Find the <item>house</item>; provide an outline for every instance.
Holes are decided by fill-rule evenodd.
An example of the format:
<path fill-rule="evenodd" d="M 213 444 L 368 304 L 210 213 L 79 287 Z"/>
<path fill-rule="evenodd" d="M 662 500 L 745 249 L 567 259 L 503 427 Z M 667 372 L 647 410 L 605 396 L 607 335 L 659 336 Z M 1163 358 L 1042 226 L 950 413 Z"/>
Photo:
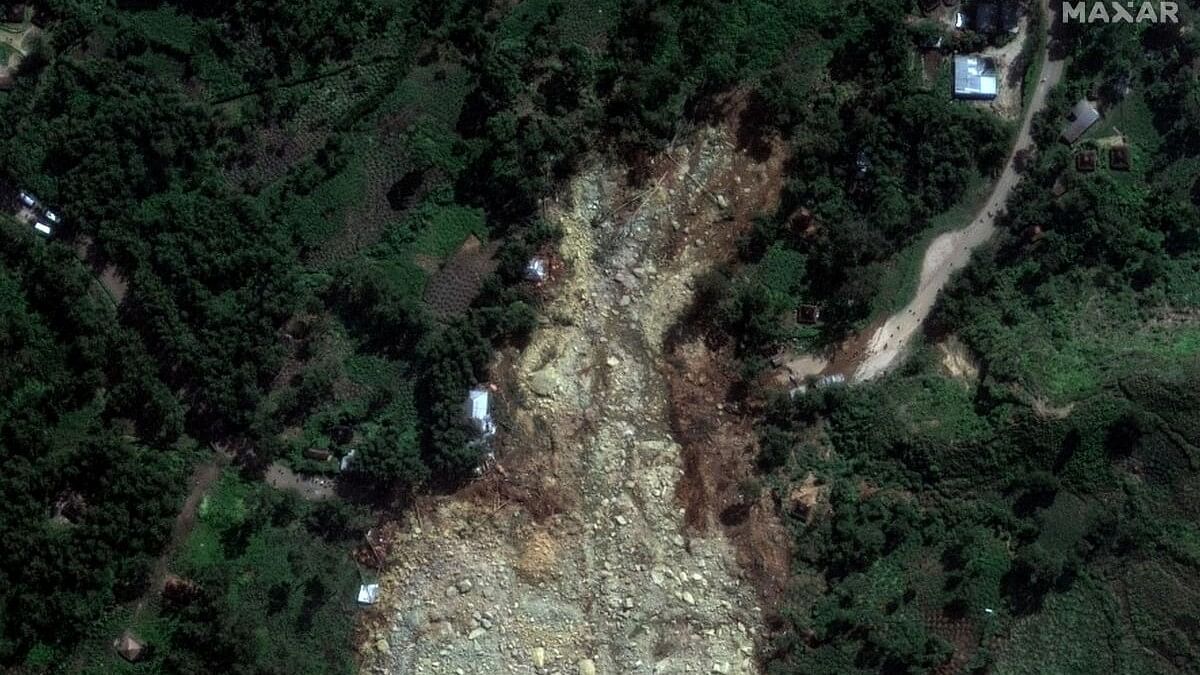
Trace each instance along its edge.
<path fill-rule="evenodd" d="M 1117 145 L 1110 148 L 1109 161 L 1109 165 L 1112 170 L 1121 171 L 1129 171 L 1131 168 L 1131 155 L 1129 146 L 1125 145 Z"/>
<path fill-rule="evenodd" d="M 47 208 L 44 212 L 45 218 L 51 223 L 55 224 L 55 225 L 59 224 L 61 220 L 59 215 L 52 211 Z"/>
<path fill-rule="evenodd" d="M 1080 172 L 1093 172 L 1097 167 L 1097 153 L 1092 150 L 1086 150 L 1076 155 L 1076 170 Z"/>
<path fill-rule="evenodd" d="M 52 233 L 52 228 L 49 224 L 42 221 L 38 221 L 34 223 L 34 229 L 40 234 L 46 236 L 50 236 Z"/>
<path fill-rule="evenodd" d="M 991 58 L 975 55 L 955 55 L 953 63 L 953 96 L 958 99 L 979 100 L 990 100 L 996 98 L 998 91 L 998 79 L 995 63 Z"/>
<path fill-rule="evenodd" d="M 466 404 L 466 414 L 472 425 L 484 437 L 494 435 L 496 429 L 490 413 L 490 393 L 488 389 L 483 387 L 478 387 L 470 390 Z"/>
<path fill-rule="evenodd" d="M 548 275 L 546 262 L 543 258 L 535 257 L 528 262 L 525 268 L 525 280 L 533 282 L 540 283 L 546 280 Z"/>
<path fill-rule="evenodd" d="M 32 194 L 22 191 L 19 194 L 19 200 L 25 207 L 34 208 L 38 205 L 38 200 Z"/>
<path fill-rule="evenodd" d="M 339 470 L 343 472 L 347 471 L 351 466 L 356 455 L 356 449 L 351 449 L 348 453 L 341 458 L 339 465 Z"/>
<path fill-rule="evenodd" d="M 379 601 L 379 584 L 375 583 L 361 584 L 357 594 L 357 602 L 364 605 L 372 605 Z"/>
<path fill-rule="evenodd" d="M 1101 118 L 1100 113 L 1091 102 L 1086 99 L 1081 99 L 1072 109 L 1067 118 L 1069 122 L 1060 135 L 1067 144 L 1073 144 L 1092 126 Z"/>
<path fill-rule="evenodd" d="M 115 651 L 123 658 L 130 663 L 134 663 L 140 660 L 144 655 L 146 647 L 144 643 L 127 629 L 123 634 L 114 641 L 113 646 Z"/>

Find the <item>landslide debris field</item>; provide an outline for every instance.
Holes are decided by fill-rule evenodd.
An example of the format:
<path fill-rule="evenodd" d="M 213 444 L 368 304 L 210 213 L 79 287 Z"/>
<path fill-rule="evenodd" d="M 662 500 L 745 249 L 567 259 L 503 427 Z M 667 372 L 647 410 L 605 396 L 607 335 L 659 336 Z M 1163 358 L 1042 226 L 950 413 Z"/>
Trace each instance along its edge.
<path fill-rule="evenodd" d="M 459 494 L 427 503 L 382 535 L 389 553 L 381 578 L 382 598 L 361 635 L 366 673 L 755 673 L 755 652 L 764 634 L 763 609 L 735 550 L 709 515 L 688 513 L 706 503 L 691 496 L 712 493 L 714 479 L 698 475 L 705 468 L 690 461 L 684 488 L 684 452 L 672 432 L 667 380 L 673 375 L 664 345 L 669 332 L 689 306 L 697 276 L 732 254 L 734 242 L 753 216 L 775 206 L 784 152 L 776 150 L 760 161 L 734 146 L 727 131 L 707 129 L 651 160 L 644 167 L 650 178 L 635 188 L 625 183 L 626 172 L 598 165 L 582 173 L 545 212 L 565 233 L 559 249 L 564 264 L 538 329 L 523 352 L 505 351 L 494 368 L 502 424 L 498 467 Z M 702 391 L 687 400 L 710 407 L 708 426 L 717 430 L 726 422 L 748 435 L 748 425 Z"/>

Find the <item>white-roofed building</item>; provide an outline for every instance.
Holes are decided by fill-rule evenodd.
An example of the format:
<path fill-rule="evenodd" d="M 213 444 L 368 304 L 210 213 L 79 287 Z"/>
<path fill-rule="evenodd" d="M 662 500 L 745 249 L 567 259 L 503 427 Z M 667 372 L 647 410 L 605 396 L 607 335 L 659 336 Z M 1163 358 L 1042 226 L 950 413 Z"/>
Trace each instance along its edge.
<path fill-rule="evenodd" d="M 990 100 L 995 98 L 998 94 L 998 77 L 994 61 L 990 58 L 974 55 L 955 55 L 953 63 L 953 94 L 956 99 Z"/>
<path fill-rule="evenodd" d="M 21 191 L 19 194 L 19 198 L 22 203 L 26 206 L 31 208 L 36 206 L 38 202 L 34 196 L 27 192 Z"/>
<path fill-rule="evenodd" d="M 486 437 L 495 433 L 495 425 L 490 414 L 490 391 L 482 386 L 470 390 L 466 404 L 466 414 L 477 431 Z"/>
<path fill-rule="evenodd" d="M 43 222 L 36 222 L 34 225 L 34 229 L 39 233 L 46 236 L 50 236 L 52 233 L 52 228 L 47 224 Z"/>
<path fill-rule="evenodd" d="M 379 584 L 375 583 L 361 584 L 357 596 L 357 600 L 360 604 L 369 605 L 375 604 L 379 598 Z"/>

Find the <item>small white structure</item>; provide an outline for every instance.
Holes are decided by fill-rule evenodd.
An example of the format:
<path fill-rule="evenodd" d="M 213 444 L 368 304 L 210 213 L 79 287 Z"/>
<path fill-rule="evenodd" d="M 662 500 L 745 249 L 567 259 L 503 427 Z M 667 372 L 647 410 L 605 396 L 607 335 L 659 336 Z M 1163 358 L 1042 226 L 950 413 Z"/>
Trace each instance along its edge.
<path fill-rule="evenodd" d="M 479 433 L 486 437 L 495 434 L 495 425 L 490 414 L 490 391 L 482 386 L 470 390 L 466 404 L 466 415 Z"/>
<path fill-rule="evenodd" d="M 26 192 L 22 191 L 19 194 L 19 198 L 22 203 L 26 206 L 31 208 L 36 206 L 38 202 L 36 198 L 32 195 Z"/>
<path fill-rule="evenodd" d="M 525 276 L 526 280 L 534 282 L 544 282 L 547 278 L 547 268 L 546 261 L 538 256 L 529 261 L 525 269 Z"/>
<path fill-rule="evenodd" d="M 351 449 L 346 455 L 341 458 L 339 467 L 341 472 L 346 472 L 352 463 L 352 461 L 356 455 L 356 449 Z"/>
<path fill-rule="evenodd" d="M 42 222 L 38 222 L 34 224 L 34 229 L 41 234 L 45 236 L 50 236 L 52 232 L 52 228 L 47 224 Z"/>
<path fill-rule="evenodd" d="M 52 211 L 47 209 L 44 213 L 46 219 L 55 224 L 60 224 L 60 216 Z"/>
<path fill-rule="evenodd" d="M 365 605 L 373 605 L 378 601 L 379 595 L 379 584 L 375 583 L 361 584 L 357 596 L 358 603 Z"/>
<path fill-rule="evenodd" d="M 113 648 L 122 658 L 131 663 L 135 663 L 142 659 L 145 651 L 145 643 L 141 641 L 138 637 L 128 630 L 127 630 L 113 642 Z"/>
<path fill-rule="evenodd" d="M 846 376 L 842 374 L 833 374 L 821 378 L 815 383 L 815 387 L 820 388 L 836 385 L 845 384 L 846 380 Z"/>

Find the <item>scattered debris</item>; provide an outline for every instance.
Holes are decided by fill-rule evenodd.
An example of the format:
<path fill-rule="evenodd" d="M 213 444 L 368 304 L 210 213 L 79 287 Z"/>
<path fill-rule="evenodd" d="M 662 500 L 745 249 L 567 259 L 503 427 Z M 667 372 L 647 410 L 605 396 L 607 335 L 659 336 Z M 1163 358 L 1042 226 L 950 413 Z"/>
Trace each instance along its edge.
<path fill-rule="evenodd" d="M 687 533 L 683 506 L 675 495 L 684 469 L 680 446 L 673 438 L 664 363 L 664 339 L 689 305 L 696 279 L 713 265 L 713 252 L 735 252 L 738 235 L 726 224 L 730 215 L 740 220 L 761 195 L 735 187 L 735 166 L 744 180 L 781 182 L 783 157 L 775 157 L 771 177 L 756 175 L 761 165 L 734 149 L 730 135 L 712 129 L 656 158 L 662 171 L 635 193 L 625 185 L 626 167 L 592 168 L 571 182 L 567 198 L 548 201 L 544 218 L 561 226 L 564 235 L 550 264 L 556 288 L 542 309 L 546 319 L 524 349 L 499 352 L 486 402 L 467 399 L 466 414 L 481 431 L 489 426 L 491 395 L 505 397 L 505 434 L 495 442 L 506 470 L 488 471 L 456 496 L 428 498 L 401 522 L 384 523 L 390 558 L 380 571 L 382 592 L 376 606 L 364 613 L 360 642 L 366 672 L 402 674 L 428 672 L 651 673 L 655 664 L 669 658 L 669 672 L 705 673 L 715 664 L 729 664 L 731 673 L 748 673 L 764 627 L 751 584 L 744 583 L 735 552 L 719 533 Z M 728 417 L 712 400 L 707 414 Z M 675 223 L 703 223 L 703 233 Z M 377 647 L 382 638 L 390 645 L 386 654 Z"/>

